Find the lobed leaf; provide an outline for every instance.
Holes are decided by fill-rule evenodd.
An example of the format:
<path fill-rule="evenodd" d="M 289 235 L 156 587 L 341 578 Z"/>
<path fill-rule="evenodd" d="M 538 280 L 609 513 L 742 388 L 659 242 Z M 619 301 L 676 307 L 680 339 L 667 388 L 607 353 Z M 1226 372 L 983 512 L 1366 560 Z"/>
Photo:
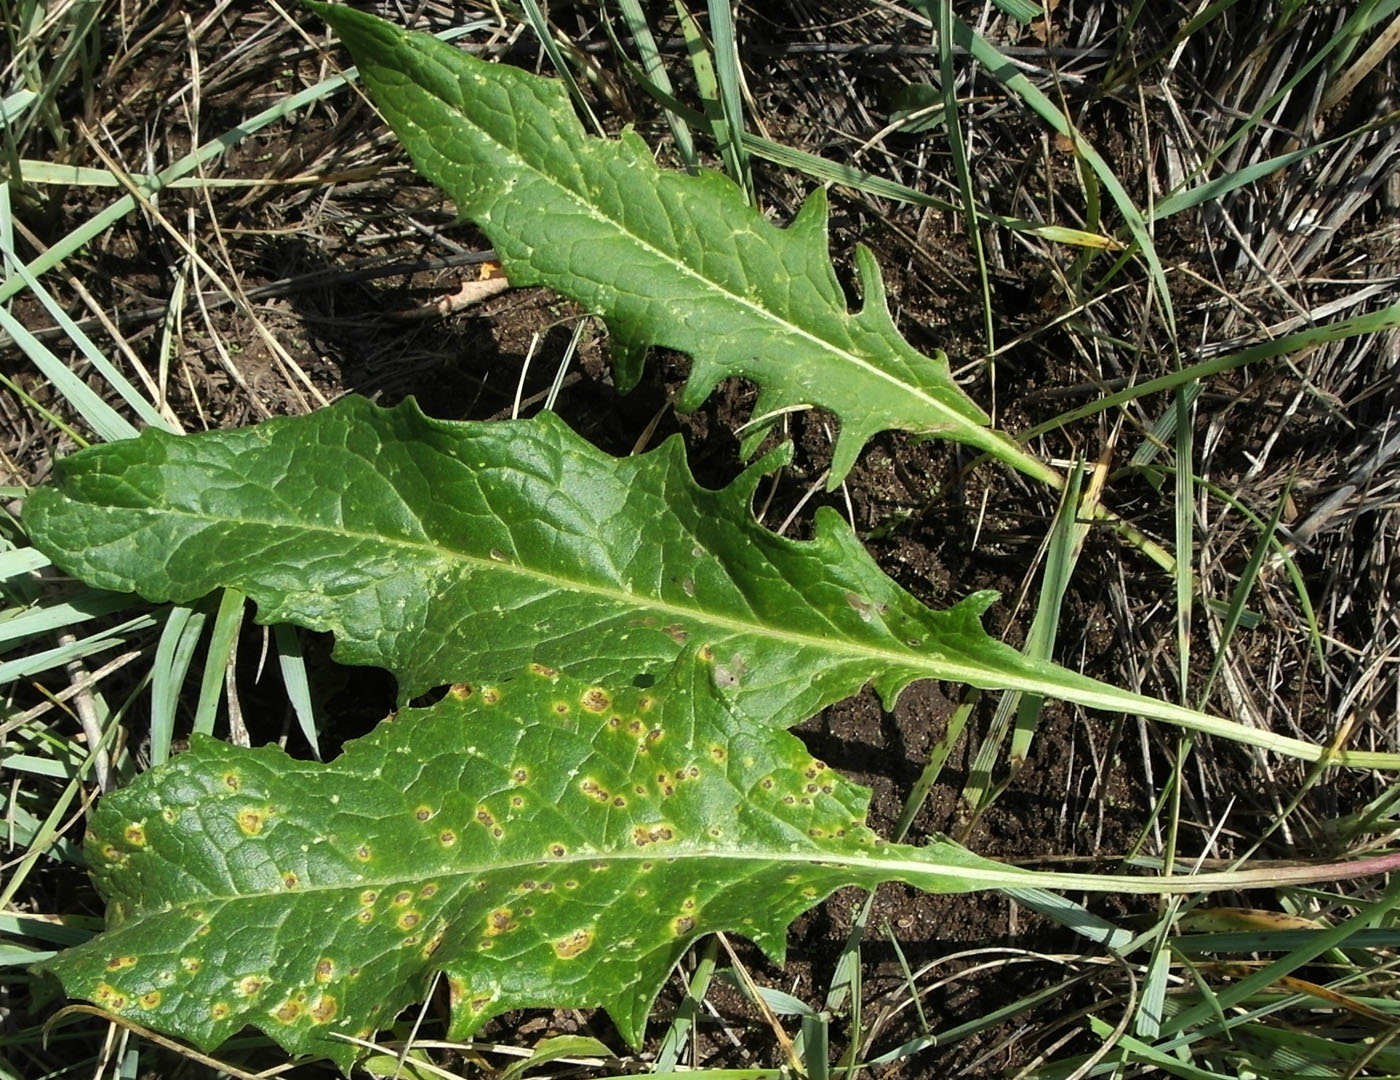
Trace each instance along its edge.
<path fill-rule="evenodd" d="M 445 190 L 491 240 L 513 285 L 547 285 L 604 318 L 615 340 L 617 382 L 627 389 L 638 380 L 645 348 L 657 344 L 691 354 L 694 363 L 680 405 L 694 409 L 723 377 L 744 376 L 760 385 L 756 414 L 802 404 L 826 407 L 842 422 L 830 475 L 832 488 L 845 476 L 865 442 L 878 431 L 894 428 L 961 440 L 1024 468 L 1024 452 L 987 427 L 990 419 L 953 381 L 944 355 L 924 356 L 907 343 L 894 326 L 874 255 L 861 246 L 855 254 L 864 307 L 852 314 L 828 256 L 826 195 L 818 188 L 786 229 L 776 227 L 746 203 L 737 185 L 709 169 L 694 175 L 659 169 L 643 141 L 628 130 L 617 141 L 586 136 L 559 82 L 474 58 L 428 35 L 413 33 L 347 7 L 308 3 L 333 27 L 357 63 L 364 86 L 425 177 Z"/>
<path fill-rule="evenodd" d="M 425 994 L 435 971 L 445 973 L 451 1012 L 449 1038 L 466 1038 L 491 1016 L 523 1006 L 605 1007 L 628 1042 L 637 1046 L 660 983 L 696 936 L 723 929 L 743 932 L 780 963 L 788 922 L 839 886 L 901 879 L 934 891 L 962 891 L 1034 879 L 940 839 L 923 849 L 884 845 L 864 825 L 868 793 L 841 779 L 781 729 L 757 729 L 730 708 L 715 685 L 707 649 L 691 649 L 655 687 L 612 690 L 535 666 L 515 679 L 458 686 L 431 708 L 404 710 L 325 765 L 294 760 L 273 746 L 248 751 L 196 736 L 190 750 L 103 800 L 91 821 L 86 847 L 96 882 L 109 901 L 107 932 L 40 964 L 73 995 L 209 1050 L 250 1024 L 291 1052 L 323 1054 L 346 1068 L 358 1051 L 339 1035 L 367 1037 Z"/>
<path fill-rule="evenodd" d="M 189 603 L 220 587 L 250 595 L 264 623 L 290 622 L 335 634 L 338 660 L 390 669 L 405 700 L 474 672 L 481 678 L 503 678 L 536 661 L 588 680 L 623 684 L 659 678 L 688 641 L 710 643 L 737 705 L 759 723 L 789 724 L 872 683 L 889 705 L 908 682 L 925 677 L 1060 697 L 1092 707 L 1131 711 L 1308 759 L 1394 768 L 1394 755 L 1338 751 L 1226 721 L 1119 689 L 1020 653 L 987 637 L 978 618 L 994 595 L 980 592 L 945 611 L 930 610 L 883 574 L 836 512 L 819 509 L 810 542 L 780 538 L 755 521 L 748 506 L 763 463 L 725 489 L 710 492 L 694 483 L 677 438 L 646 454 L 617 460 L 589 445 L 550 413 L 528 421 L 489 423 L 430 420 L 411 401 L 387 410 L 353 396 L 309 416 L 271 420 L 253 428 L 180 437 L 151 429 L 136 439 L 91 448 L 55 464 L 55 483 L 28 496 L 24 518 L 33 542 L 61 568 L 100 588 L 137 592 L 150 600 Z"/>

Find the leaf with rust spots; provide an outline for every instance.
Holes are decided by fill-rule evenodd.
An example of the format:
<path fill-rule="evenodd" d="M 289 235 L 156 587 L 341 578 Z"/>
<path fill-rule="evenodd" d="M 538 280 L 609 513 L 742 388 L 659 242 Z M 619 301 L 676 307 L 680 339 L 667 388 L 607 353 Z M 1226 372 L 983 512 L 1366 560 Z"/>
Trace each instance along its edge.
<path fill-rule="evenodd" d="M 431 708 L 403 710 L 328 764 L 294 761 L 275 746 L 246 750 L 196 735 L 189 751 L 102 800 L 86 848 L 98 887 L 110 902 L 107 932 L 40 965 L 68 990 L 128 1019 L 211 1049 L 247 1026 L 259 1028 L 290 1052 L 324 1054 L 347 1068 L 357 1049 L 334 1035 L 374 1032 L 423 995 L 435 971 L 445 972 L 451 992 L 450 1038 L 466 1038 L 491 1016 L 523 1006 L 605 1007 L 629 1043 L 639 1044 L 654 997 L 673 966 L 696 936 L 717 931 L 744 933 L 781 962 L 788 922 L 839 886 L 897 879 L 938 892 L 1029 882 L 1034 876 L 988 862 L 947 841 L 917 849 L 883 844 L 864 826 L 868 794 L 813 759 L 795 737 L 773 728 L 755 729 L 735 713 L 696 648 L 650 690 L 606 687 L 535 668 L 494 684 L 490 696 L 462 685 Z M 565 718 L 555 707 L 562 701 L 578 706 Z M 257 831 L 243 827 L 249 813 L 262 821 Z M 627 796 L 598 800 L 597 788 Z"/>

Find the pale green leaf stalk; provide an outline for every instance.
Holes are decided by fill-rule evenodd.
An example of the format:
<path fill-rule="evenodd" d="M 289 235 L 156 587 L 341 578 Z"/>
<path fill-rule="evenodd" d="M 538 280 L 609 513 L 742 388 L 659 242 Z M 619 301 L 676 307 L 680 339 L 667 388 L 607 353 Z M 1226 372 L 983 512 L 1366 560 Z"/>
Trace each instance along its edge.
<path fill-rule="evenodd" d="M 1400 755 L 1326 748 L 1129 692 L 1020 653 L 988 637 L 979 620 L 995 594 L 978 592 L 946 611 L 930 610 L 885 575 L 835 510 L 821 508 L 808 542 L 781 538 L 754 521 L 749 502 L 762 473 L 780 460 L 772 454 L 722 491 L 705 490 L 691 478 L 678 437 L 649 453 L 618 460 L 593 447 L 548 412 L 526 422 L 462 422 L 428 419 L 411 401 L 389 410 L 352 396 L 309 416 L 272 419 L 253 428 L 179 436 L 157 431 L 84 451 L 56 463 L 56 483 L 29 496 L 23 515 L 33 543 L 63 569 L 94 586 L 188 604 L 221 587 L 248 594 L 264 623 L 287 622 L 336 634 L 335 657 L 346 663 L 386 667 L 397 677 L 405 700 L 462 677 L 503 677 L 535 660 L 584 679 L 633 681 L 658 678 L 689 642 L 712 644 L 739 707 L 760 724 L 790 725 L 872 683 L 889 706 L 912 680 L 929 678 L 1066 699 L 1090 707 L 1140 714 L 1312 761 L 1376 768 L 1400 767 Z"/>
<path fill-rule="evenodd" d="M 882 430 L 897 429 L 958 439 L 1042 478 L 1047 468 L 988 426 L 989 418 L 952 380 L 945 355 L 923 356 L 893 326 L 878 265 L 867 248 L 858 247 L 855 261 L 865 305 L 851 314 L 828 253 L 825 192 L 815 191 L 789 226 L 779 229 L 748 205 L 733 182 L 710 170 L 694 175 L 659 169 L 643 141 L 629 130 L 617 141 L 586 136 L 560 83 L 472 57 L 444 43 L 345 7 L 309 3 L 331 25 L 355 58 L 365 87 L 426 178 L 443 188 L 492 241 L 512 285 L 543 285 L 572 298 L 605 320 L 614 339 L 616 378 L 625 389 L 637 382 L 647 346 L 665 346 L 691 355 L 694 363 L 679 406 L 696 408 L 723 377 L 744 376 L 760 385 L 756 416 L 797 405 L 821 406 L 841 420 L 829 485 L 840 484 L 867 439 Z"/>

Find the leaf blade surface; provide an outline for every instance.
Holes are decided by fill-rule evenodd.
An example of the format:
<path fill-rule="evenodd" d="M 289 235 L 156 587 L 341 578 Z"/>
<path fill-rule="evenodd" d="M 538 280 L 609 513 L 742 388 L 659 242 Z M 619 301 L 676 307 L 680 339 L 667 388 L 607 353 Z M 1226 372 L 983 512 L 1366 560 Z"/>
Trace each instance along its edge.
<path fill-rule="evenodd" d="M 691 650 L 654 688 L 615 692 L 537 666 L 514 680 L 458 687 L 441 702 L 386 721 L 328 765 L 293 760 L 275 746 L 246 750 L 198 736 L 190 750 L 103 800 L 91 823 L 87 849 L 95 880 L 109 902 L 107 932 L 40 965 L 61 979 L 68 993 L 211 1050 L 248 1024 L 260 1028 L 291 1053 L 322 1053 L 346 1067 L 356 1051 L 332 1033 L 366 1037 L 424 994 L 434 971 L 446 973 L 452 1009 L 449 1038 L 465 1038 L 494 1014 L 529 1005 L 606 1008 L 630 1043 L 637 1044 L 659 986 L 692 940 L 713 930 L 734 929 L 781 959 L 788 922 L 840 885 L 903 878 L 936 891 L 969 890 L 1033 877 L 939 840 L 923 849 L 884 846 L 863 824 L 869 794 L 837 776 L 785 731 L 753 728 L 728 707 L 700 650 Z"/>
<path fill-rule="evenodd" d="M 616 460 L 588 444 L 550 413 L 525 421 L 486 423 L 430 420 L 411 401 L 389 410 L 353 396 L 308 416 L 275 419 L 252 428 L 179 437 L 157 431 L 84 451 L 56 463 L 56 483 L 27 497 L 24 518 L 33 542 L 61 568 L 100 588 L 140 593 L 149 600 L 188 603 L 220 587 L 250 595 L 264 623 L 288 622 L 336 634 L 335 656 L 343 662 L 386 667 L 397 677 L 404 700 L 473 672 L 500 679 L 536 660 L 583 679 L 628 683 L 660 677 L 689 641 L 710 643 L 736 705 L 759 723 L 787 725 L 872 683 L 888 705 L 914 679 L 928 678 L 1056 696 L 1094 708 L 1133 712 L 1302 758 L 1373 768 L 1394 768 L 1393 755 L 1327 749 L 1116 688 L 1048 662 L 1034 661 L 985 635 L 979 617 L 994 595 L 980 592 L 943 611 L 929 609 L 883 574 L 836 512 L 819 509 L 811 541 L 780 538 L 755 521 L 748 507 L 763 463 L 726 488 L 712 492 L 694 483 L 677 438 L 646 454 Z"/>
<path fill-rule="evenodd" d="M 679 406 L 696 408 L 722 377 L 743 376 L 760 384 L 756 415 L 804 403 L 829 409 L 841 420 L 829 485 L 840 482 L 871 435 L 892 428 L 956 438 L 1024 468 L 1026 453 L 987 427 L 990 418 L 952 380 L 945 355 L 925 356 L 910 346 L 893 325 L 878 267 L 868 249 L 859 248 L 855 259 L 865 306 L 852 315 L 828 255 L 826 194 L 818 188 L 788 228 L 777 228 L 747 204 L 736 184 L 710 169 L 695 175 L 659 169 L 644 142 L 629 131 L 616 141 L 586 136 L 560 84 L 504 65 L 486 63 L 438 41 L 346 7 L 310 4 L 333 27 L 356 60 L 364 85 L 424 176 L 443 189 L 490 238 L 513 285 L 543 285 L 571 297 L 606 321 L 614 337 L 619 384 L 629 388 L 639 377 L 643 352 L 655 344 L 691 354 L 694 364 Z"/>

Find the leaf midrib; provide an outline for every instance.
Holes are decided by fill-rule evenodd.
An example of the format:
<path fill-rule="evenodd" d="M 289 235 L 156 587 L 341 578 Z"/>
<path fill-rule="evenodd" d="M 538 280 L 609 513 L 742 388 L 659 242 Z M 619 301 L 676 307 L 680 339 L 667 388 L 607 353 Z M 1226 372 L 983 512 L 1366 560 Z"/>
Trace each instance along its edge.
<path fill-rule="evenodd" d="M 420 541 L 343 528 L 333 528 L 319 523 L 299 524 L 249 517 L 237 518 L 200 513 L 176 507 L 143 509 L 136 512 L 161 517 L 178 516 L 212 525 L 222 523 L 333 536 L 356 542 L 369 542 L 449 559 L 489 573 L 509 574 L 558 589 L 605 598 L 614 604 L 705 623 L 734 635 L 744 635 L 797 644 L 835 655 L 878 658 L 891 663 L 917 666 L 933 677 L 954 680 L 958 672 L 976 672 L 983 677 L 1002 674 L 988 667 L 954 663 L 852 642 L 837 625 L 830 624 L 835 638 L 782 630 L 769 623 L 741 621 L 735 617 L 684 607 L 659 598 L 644 597 L 624 589 L 615 589 L 539 570 L 511 559 L 502 561 Z M 1021 682 L 1015 684 L 1033 690 L 1037 684 Z M 284 590 L 285 595 L 311 590 Z M 842 643 L 842 648 L 833 648 L 833 641 Z"/>
<path fill-rule="evenodd" d="M 750 310 L 763 320 L 790 331 L 813 342 L 819 347 L 921 401 L 939 414 L 952 418 L 956 426 L 980 432 L 984 428 L 973 423 L 916 384 L 904 381 L 866 361 L 858 355 L 810 332 L 799 324 L 789 322 L 770 310 L 704 276 L 684 262 L 628 229 L 624 224 L 583 199 L 548 173 L 536 167 L 471 120 L 462 110 L 433 95 L 416 81 L 415 86 L 435 103 L 441 104 L 477 130 L 522 170 L 535 174 L 563 195 L 565 199 L 587 211 L 587 215 L 610 225 L 620 234 L 668 265 L 675 266 L 702 286 Z M 428 56 L 430 61 L 449 76 L 456 78 L 452 71 L 434 57 Z M 580 150 L 581 155 L 590 155 L 591 149 L 585 143 Z M 845 312 L 842 317 L 851 319 L 855 317 Z M 438 153 L 446 155 L 439 147 Z"/>
<path fill-rule="evenodd" d="M 819 866 L 863 875 L 878 873 L 880 882 L 908 875 L 965 877 L 987 882 L 986 889 L 1034 886 L 1034 872 L 1010 867 L 998 869 L 993 866 L 960 867 L 953 865 L 927 864 L 907 859 L 892 859 L 875 855 L 865 858 L 814 851 L 742 851 L 731 848 L 678 850 L 670 848 L 659 851 L 579 852 L 560 857 L 541 858 L 534 856 L 412 874 L 312 885 L 299 884 L 295 890 L 273 888 L 225 895 L 209 892 L 133 915 L 126 925 L 194 907 L 212 904 L 226 905 L 273 897 L 290 900 L 300 895 L 377 890 L 381 891 L 450 878 L 479 878 L 485 875 L 550 870 L 580 866 L 592 873 L 591 864 L 606 862 L 611 870 L 615 864 L 691 861 L 710 862 L 754 862 L 784 865 Z"/>

